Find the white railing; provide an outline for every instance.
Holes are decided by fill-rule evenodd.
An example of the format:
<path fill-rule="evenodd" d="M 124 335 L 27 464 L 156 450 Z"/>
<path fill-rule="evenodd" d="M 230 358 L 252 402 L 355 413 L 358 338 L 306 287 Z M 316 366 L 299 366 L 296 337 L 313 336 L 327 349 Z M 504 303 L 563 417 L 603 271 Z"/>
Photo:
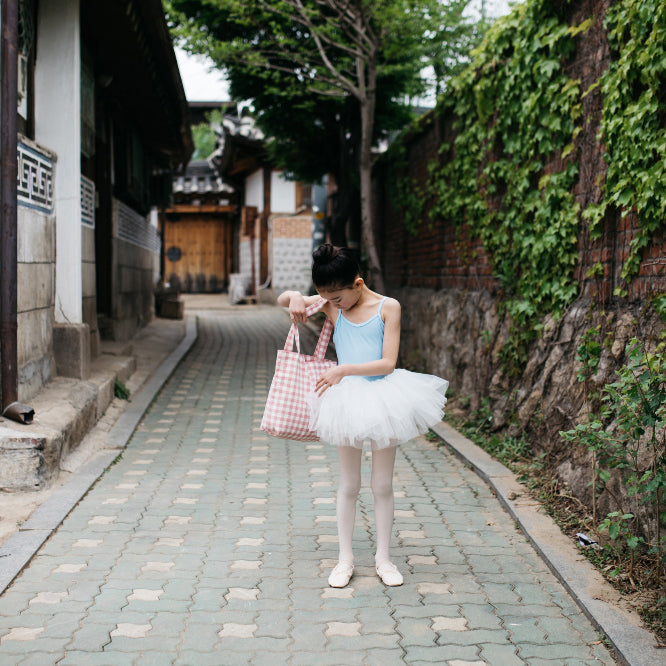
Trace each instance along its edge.
<path fill-rule="evenodd" d="M 81 222 L 85 225 L 94 228 L 95 226 L 95 183 L 89 179 L 82 175 L 81 178 Z"/>

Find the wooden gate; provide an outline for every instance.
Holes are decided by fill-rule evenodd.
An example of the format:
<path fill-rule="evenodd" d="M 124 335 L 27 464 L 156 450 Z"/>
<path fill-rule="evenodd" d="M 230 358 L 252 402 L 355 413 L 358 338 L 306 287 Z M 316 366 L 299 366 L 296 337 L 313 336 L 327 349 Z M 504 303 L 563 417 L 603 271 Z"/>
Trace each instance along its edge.
<path fill-rule="evenodd" d="M 166 218 L 164 232 L 164 265 L 167 281 L 184 292 L 219 292 L 227 287 L 231 268 L 232 234 L 231 222 L 227 217 L 197 216 L 191 215 L 173 219 Z"/>

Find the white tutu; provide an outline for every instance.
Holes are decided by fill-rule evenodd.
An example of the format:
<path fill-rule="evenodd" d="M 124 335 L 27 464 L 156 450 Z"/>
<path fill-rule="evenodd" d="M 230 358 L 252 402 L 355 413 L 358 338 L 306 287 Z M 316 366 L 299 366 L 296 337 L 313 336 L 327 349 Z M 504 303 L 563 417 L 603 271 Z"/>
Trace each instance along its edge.
<path fill-rule="evenodd" d="M 374 448 L 384 448 L 404 442 L 426 432 L 429 428 L 442 420 L 446 401 L 445 393 L 448 387 L 448 381 L 435 376 L 398 369 L 383 378 L 371 381 L 364 377 L 347 376 L 339 383 L 327 389 L 320 398 L 314 392 L 307 397 L 311 409 L 310 428 L 315 431 L 321 439 L 335 445 L 344 445 L 362 448 L 364 441 L 369 440 Z"/>

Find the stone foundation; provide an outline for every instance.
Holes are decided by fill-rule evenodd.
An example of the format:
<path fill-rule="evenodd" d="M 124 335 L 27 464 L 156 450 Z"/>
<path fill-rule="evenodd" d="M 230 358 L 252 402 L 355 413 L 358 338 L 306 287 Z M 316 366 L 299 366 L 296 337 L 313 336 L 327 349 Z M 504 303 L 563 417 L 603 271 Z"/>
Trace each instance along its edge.
<path fill-rule="evenodd" d="M 403 306 L 400 366 L 443 376 L 451 382 L 450 393 L 456 405 L 471 412 L 479 407 L 484 397 L 488 397 L 493 414 L 493 429 L 515 435 L 524 433 L 532 443 L 536 455 L 546 453 L 550 463 L 575 496 L 591 507 L 591 461 L 587 449 L 562 441 L 559 431 L 572 429 L 586 415 L 585 388 L 577 379 L 576 351 L 581 342 L 581 336 L 591 327 L 601 323 L 610 341 L 603 349 L 598 370 L 592 381 L 600 388 L 613 380 L 616 369 L 625 362 L 624 348 L 633 336 L 654 345 L 665 324 L 655 315 L 638 306 L 628 306 L 609 315 L 591 301 L 584 299 L 574 302 L 560 320 L 545 319 L 542 337 L 531 348 L 527 365 L 519 376 L 510 381 L 500 370 L 499 352 L 507 338 L 507 324 L 497 312 L 495 299 L 487 292 L 406 288 L 391 291 Z M 617 509 L 610 498 L 603 493 L 598 502 L 599 515 Z M 613 479 L 614 492 L 623 492 L 619 479 Z"/>
<path fill-rule="evenodd" d="M 91 352 L 90 347 L 90 330 L 88 324 L 55 324 L 53 328 L 53 340 L 57 372 L 59 376 L 83 379 L 87 379 L 90 373 Z"/>

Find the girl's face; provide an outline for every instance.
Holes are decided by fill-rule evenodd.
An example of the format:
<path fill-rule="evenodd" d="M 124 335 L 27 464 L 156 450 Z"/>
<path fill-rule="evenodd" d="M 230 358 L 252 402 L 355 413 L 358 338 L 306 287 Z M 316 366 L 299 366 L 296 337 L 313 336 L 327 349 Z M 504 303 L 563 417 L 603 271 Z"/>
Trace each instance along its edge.
<path fill-rule="evenodd" d="M 351 286 L 341 289 L 316 288 L 319 295 L 329 301 L 337 308 L 343 310 L 349 310 L 357 304 L 362 294 L 362 290 L 364 282 L 362 278 L 358 277 Z"/>

